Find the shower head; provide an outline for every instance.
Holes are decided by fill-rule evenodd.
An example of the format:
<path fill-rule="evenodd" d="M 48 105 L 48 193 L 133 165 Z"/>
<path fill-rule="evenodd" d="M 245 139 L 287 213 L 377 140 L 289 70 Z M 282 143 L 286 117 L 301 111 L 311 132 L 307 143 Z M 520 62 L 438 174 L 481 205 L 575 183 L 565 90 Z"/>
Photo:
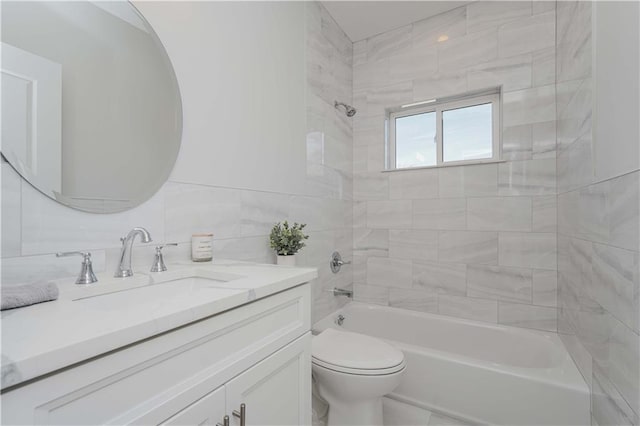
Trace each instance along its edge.
<path fill-rule="evenodd" d="M 356 113 L 357 112 L 355 108 L 342 102 L 334 101 L 334 106 L 336 109 L 340 106 L 344 108 L 345 112 L 345 114 L 349 117 L 353 117 Z"/>

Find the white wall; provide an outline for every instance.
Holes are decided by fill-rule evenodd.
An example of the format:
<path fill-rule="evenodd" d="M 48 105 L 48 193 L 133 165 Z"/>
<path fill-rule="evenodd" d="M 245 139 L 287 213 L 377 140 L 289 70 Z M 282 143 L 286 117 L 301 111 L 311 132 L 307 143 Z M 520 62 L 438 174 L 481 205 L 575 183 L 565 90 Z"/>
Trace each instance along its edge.
<path fill-rule="evenodd" d="M 305 86 L 305 25 L 303 4 L 267 2 L 219 2 L 214 5 L 203 5 L 196 2 L 138 2 L 138 7 L 161 36 L 177 73 L 184 102 L 185 131 L 184 140 L 189 141 L 182 149 L 171 179 L 175 181 L 301 194 L 305 191 L 304 180 L 299 177 L 305 174 L 305 111 L 304 106 Z M 240 15 L 242 19 L 229 19 Z"/>
<path fill-rule="evenodd" d="M 301 265 L 318 266 L 320 278 L 313 285 L 316 318 L 327 313 L 341 302 L 326 291 L 334 285 L 349 286 L 352 281 L 349 267 L 336 276 L 329 271 L 328 260 L 333 249 L 339 249 L 347 260 L 351 257 L 351 120 L 335 111 L 331 102 L 334 95 L 350 101 L 352 45 L 318 3 L 142 2 L 136 4 L 162 39 L 175 68 L 183 97 L 184 115 L 184 134 L 178 162 L 171 178 L 151 200 L 128 212 L 99 216 L 71 210 L 44 197 L 19 178 L 7 164 L 2 164 L 2 283 L 68 276 L 71 280 L 79 270 L 79 259 L 58 259 L 52 254 L 58 251 L 92 250 L 96 271 L 113 271 L 119 250 L 119 238 L 135 225 L 147 227 L 155 242 L 180 242 L 179 247 L 164 250 L 167 262 L 188 257 L 191 233 L 213 231 L 215 256 L 234 259 L 274 262 L 274 256 L 268 245 L 268 233 L 275 222 L 286 219 L 307 223 L 310 239 L 298 258 Z M 143 272 L 149 270 L 153 256 L 152 244 L 134 251 L 134 271 Z M 322 47 L 321 54 L 306 56 L 307 43 Z M 326 70 L 324 81 L 318 85 L 311 68 Z"/>

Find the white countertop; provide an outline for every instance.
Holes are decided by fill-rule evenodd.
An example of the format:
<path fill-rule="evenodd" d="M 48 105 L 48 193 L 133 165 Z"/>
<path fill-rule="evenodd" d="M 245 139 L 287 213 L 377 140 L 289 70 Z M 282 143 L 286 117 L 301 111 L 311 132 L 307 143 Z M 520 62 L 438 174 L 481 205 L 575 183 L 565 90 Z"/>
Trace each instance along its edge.
<path fill-rule="evenodd" d="M 78 286 L 73 283 L 74 279 L 55 280 L 61 292 L 58 300 L 1 312 L 2 345 L 1 382 L 2 389 L 8 387 L 192 322 L 239 306 L 309 281 L 317 277 L 317 270 L 313 268 L 295 268 L 234 261 L 217 260 L 212 263 L 201 264 L 192 262 L 168 265 L 169 271 L 161 273 L 142 273 L 126 279 L 115 279 L 107 275 L 98 275 L 99 282 L 89 286 Z M 176 285 L 173 280 L 196 277 Z"/>

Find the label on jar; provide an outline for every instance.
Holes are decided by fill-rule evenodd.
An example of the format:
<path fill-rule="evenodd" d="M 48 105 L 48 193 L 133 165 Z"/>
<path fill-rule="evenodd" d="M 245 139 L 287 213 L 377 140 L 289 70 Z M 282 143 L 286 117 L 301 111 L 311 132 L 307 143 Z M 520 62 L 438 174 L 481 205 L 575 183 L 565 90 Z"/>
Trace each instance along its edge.
<path fill-rule="evenodd" d="M 197 262 L 203 262 L 212 260 L 213 256 L 212 246 L 213 238 L 213 234 L 193 234 L 192 237 L 192 251 L 191 253 L 192 261 Z"/>

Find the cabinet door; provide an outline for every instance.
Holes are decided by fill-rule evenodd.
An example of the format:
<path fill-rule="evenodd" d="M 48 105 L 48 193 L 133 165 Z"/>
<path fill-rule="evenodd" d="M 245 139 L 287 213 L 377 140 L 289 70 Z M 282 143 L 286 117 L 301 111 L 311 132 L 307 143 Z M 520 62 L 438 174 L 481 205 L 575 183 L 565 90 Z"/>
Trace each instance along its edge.
<path fill-rule="evenodd" d="M 187 425 L 191 426 L 198 425 L 214 426 L 218 423 L 222 424 L 225 413 L 225 388 L 222 386 L 195 402 L 172 417 L 162 424 L 168 426 Z"/>
<path fill-rule="evenodd" d="M 307 333 L 230 381 L 225 385 L 227 393 L 227 411 L 230 415 L 235 410 L 239 411 L 242 403 L 246 404 L 246 425 L 251 426 L 274 425 L 309 425 L 311 421 L 311 358 L 310 354 L 311 334 Z M 236 426 L 240 425 L 240 419 L 233 415 L 231 424 Z"/>

